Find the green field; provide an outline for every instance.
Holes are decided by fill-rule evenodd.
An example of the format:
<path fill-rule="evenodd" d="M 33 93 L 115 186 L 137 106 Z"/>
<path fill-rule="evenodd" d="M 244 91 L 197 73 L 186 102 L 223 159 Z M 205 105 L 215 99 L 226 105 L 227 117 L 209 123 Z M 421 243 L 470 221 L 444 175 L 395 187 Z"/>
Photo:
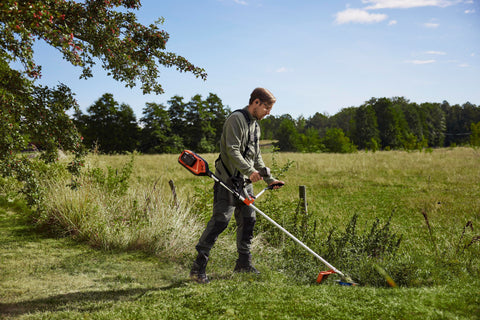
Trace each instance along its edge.
<path fill-rule="evenodd" d="M 89 156 L 80 188 L 74 191 L 66 187 L 70 178 L 62 170 L 53 168 L 44 178 L 46 211 L 40 214 L 29 211 L 14 194 L 6 180 L 0 185 L 0 319 L 242 319 L 480 319 L 480 151 L 468 148 L 455 148 L 411 153 L 398 151 L 348 154 L 320 154 L 264 153 L 264 161 L 287 183 L 285 187 L 261 197 L 256 203 L 259 208 L 299 237 L 320 254 L 330 257 L 336 267 L 352 276 L 361 286 L 347 287 L 336 285 L 334 275 L 322 285 L 314 283 L 318 272 L 327 268 L 259 217 L 254 244 L 254 261 L 262 275 L 233 274 L 235 259 L 234 223 L 222 234 L 213 250 L 207 271 L 212 281 L 209 285 L 199 285 L 188 280 L 189 266 L 195 255 L 194 247 L 211 210 L 213 180 L 206 177 L 195 177 L 177 163 L 177 155 L 136 155 L 129 175 L 131 156 Z M 299 184 L 307 187 L 308 215 L 297 213 Z M 171 179 L 175 184 L 178 198 L 175 204 L 169 185 Z M 386 275 L 391 276 L 398 286 L 393 288 L 387 284 Z M 217 154 L 202 155 L 212 165 Z M 392 240 L 401 240 L 396 248 L 385 245 Z"/>

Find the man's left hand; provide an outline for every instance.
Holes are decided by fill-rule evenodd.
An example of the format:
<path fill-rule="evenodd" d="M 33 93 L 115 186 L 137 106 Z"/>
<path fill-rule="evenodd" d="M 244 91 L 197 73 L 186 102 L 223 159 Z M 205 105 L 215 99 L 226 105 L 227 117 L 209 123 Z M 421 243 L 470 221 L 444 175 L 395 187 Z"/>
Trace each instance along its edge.
<path fill-rule="evenodd" d="M 278 189 L 282 187 L 285 183 L 285 182 L 279 180 L 275 180 L 269 184 L 269 187 L 272 187 L 272 189 Z"/>

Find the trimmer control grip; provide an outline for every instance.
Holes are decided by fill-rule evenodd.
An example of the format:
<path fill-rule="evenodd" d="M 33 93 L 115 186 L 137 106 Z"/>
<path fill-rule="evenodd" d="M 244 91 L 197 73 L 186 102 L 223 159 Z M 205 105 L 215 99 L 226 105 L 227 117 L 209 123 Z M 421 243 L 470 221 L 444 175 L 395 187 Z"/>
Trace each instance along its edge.
<path fill-rule="evenodd" d="M 275 183 L 268 186 L 268 189 L 272 189 L 276 187 L 280 187 L 279 188 L 285 185 L 284 184 L 283 182 L 277 182 L 279 183 Z"/>

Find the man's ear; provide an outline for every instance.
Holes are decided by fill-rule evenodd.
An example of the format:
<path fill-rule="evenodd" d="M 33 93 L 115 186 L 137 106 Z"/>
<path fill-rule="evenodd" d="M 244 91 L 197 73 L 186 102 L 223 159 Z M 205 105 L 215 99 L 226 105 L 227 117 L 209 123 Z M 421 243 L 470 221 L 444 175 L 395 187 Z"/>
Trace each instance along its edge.
<path fill-rule="evenodd" d="M 254 100 L 254 104 L 259 105 L 262 103 L 259 98 L 257 98 Z"/>

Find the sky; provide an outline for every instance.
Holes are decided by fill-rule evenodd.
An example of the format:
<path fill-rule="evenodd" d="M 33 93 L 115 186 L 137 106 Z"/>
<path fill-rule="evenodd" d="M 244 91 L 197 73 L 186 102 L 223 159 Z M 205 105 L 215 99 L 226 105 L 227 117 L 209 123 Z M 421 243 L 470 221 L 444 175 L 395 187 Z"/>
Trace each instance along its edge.
<path fill-rule="evenodd" d="M 131 89 L 107 76 L 100 67 L 94 69 L 94 77 L 87 80 L 79 79 L 81 71 L 62 60 L 60 53 L 43 44 L 35 45 L 35 56 L 38 64 L 42 65 L 42 77 L 40 84 L 53 86 L 64 83 L 72 89 L 83 112 L 105 93 L 112 93 L 116 101 L 130 105 L 139 120 L 146 102 L 161 103 L 168 107 L 167 101 L 174 96 L 182 96 L 187 103 L 196 93 L 205 98 L 211 93 L 218 95 L 224 104 L 233 110 L 246 106 L 251 92 L 255 87 L 265 87 L 275 95 L 277 100 L 271 114 L 277 116 L 289 113 L 295 118 L 302 116 L 307 118 L 317 113 L 332 115 L 347 107 L 358 107 L 371 98 L 402 96 L 415 103 L 448 101 L 451 105 L 469 102 L 480 106 L 480 0 L 294 0 L 143 0 L 141 9 L 135 12 L 140 22 L 147 25 L 161 17 L 166 18 L 163 27 L 170 35 L 166 50 L 185 57 L 195 65 L 204 68 L 208 75 L 206 82 L 189 73 L 180 73 L 174 69 L 162 68 L 159 80 L 166 92 L 161 95 L 143 95 L 139 87 Z"/>

